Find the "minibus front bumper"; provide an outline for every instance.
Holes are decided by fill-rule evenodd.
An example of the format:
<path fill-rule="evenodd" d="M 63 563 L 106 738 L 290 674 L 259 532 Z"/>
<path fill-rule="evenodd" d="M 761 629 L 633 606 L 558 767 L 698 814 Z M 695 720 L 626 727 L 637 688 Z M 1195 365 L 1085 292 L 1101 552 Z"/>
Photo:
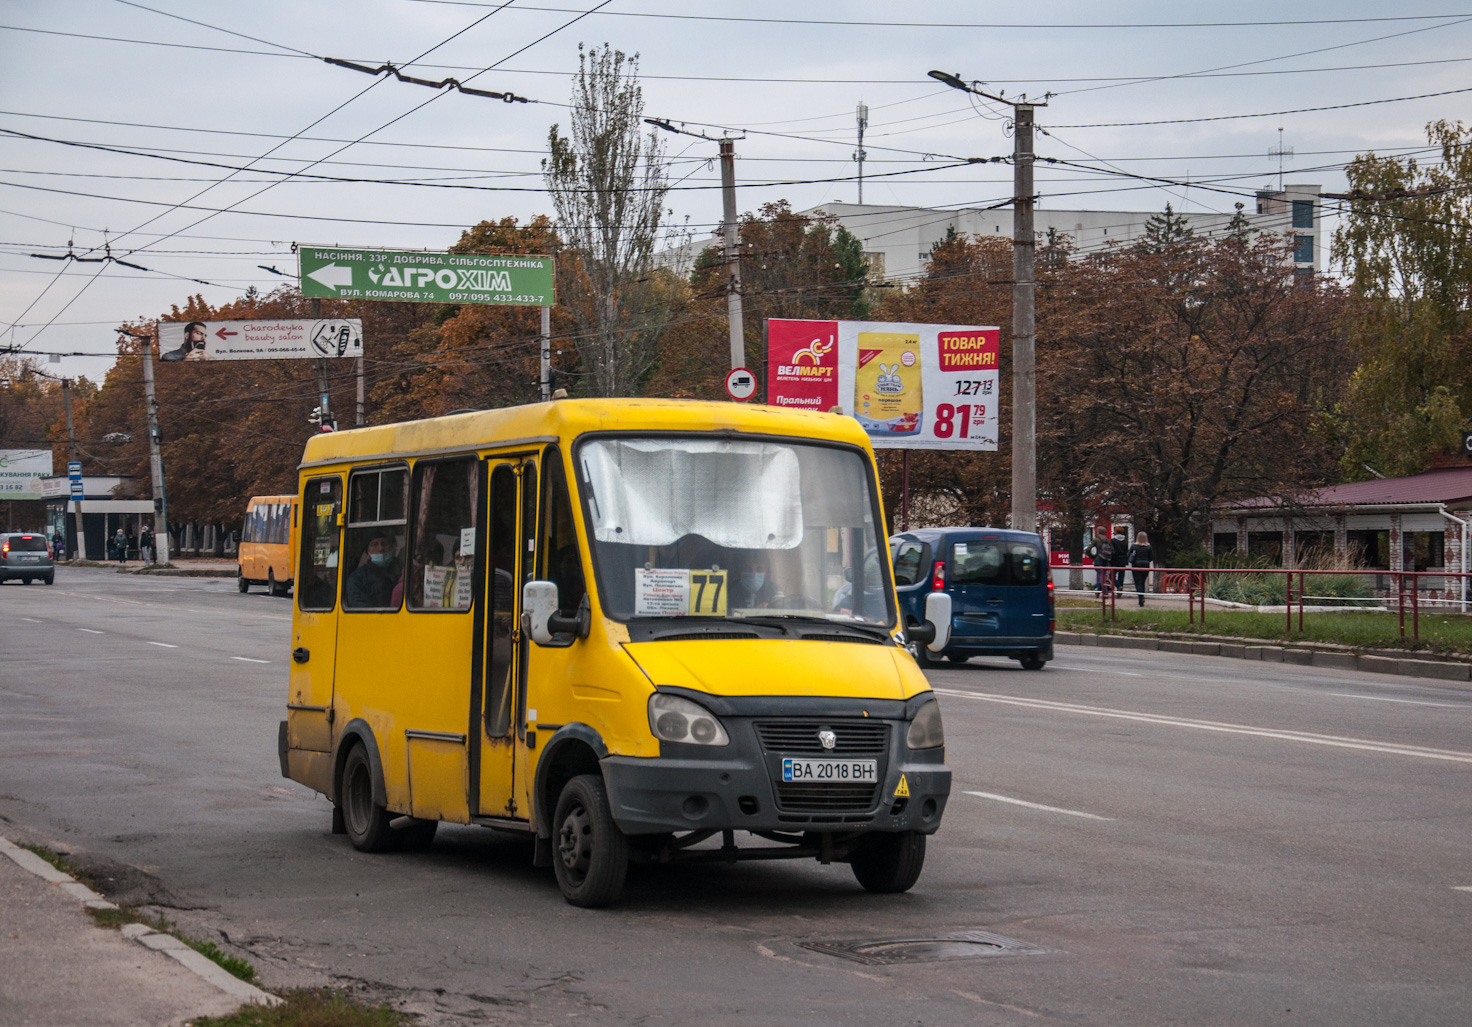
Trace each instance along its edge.
<path fill-rule="evenodd" d="M 723 747 L 663 743 L 660 757 L 642 758 L 611 755 L 600 760 L 615 822 L 626 834 L 640 835 L 726 829 L 787 833 L 880 831 L 933 833 L 938 829 L 950 791 L 951 773 L 944 763 L 944 747 L 911 751 L 904 742 L 914 711 L 933 696 L 926 695 L 907 702 L 882 703 L 827 699 L 804 712 L 800 703 L 788 703 L 780 712 L 753 716 L 720 714 L 731 741 Z M 871 783 L 784 783 L 782 765 L 787 757 L 875 761 L 877 781 Z M 818 749 L 818 731 L 825 728 L 838 734 L 836 750 Z"/>

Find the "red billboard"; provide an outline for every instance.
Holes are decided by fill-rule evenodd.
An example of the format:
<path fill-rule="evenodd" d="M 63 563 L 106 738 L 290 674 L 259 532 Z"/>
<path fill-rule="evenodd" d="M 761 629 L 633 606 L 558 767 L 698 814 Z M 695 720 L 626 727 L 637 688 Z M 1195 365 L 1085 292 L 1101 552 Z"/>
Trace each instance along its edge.
<path fill-rule="evenodd" d="M 838 322 L 813 320 L 772 320 L 768 323 L 769 401 L 772 405 L 827 411 L 839 404 L 838 371 Z"/>

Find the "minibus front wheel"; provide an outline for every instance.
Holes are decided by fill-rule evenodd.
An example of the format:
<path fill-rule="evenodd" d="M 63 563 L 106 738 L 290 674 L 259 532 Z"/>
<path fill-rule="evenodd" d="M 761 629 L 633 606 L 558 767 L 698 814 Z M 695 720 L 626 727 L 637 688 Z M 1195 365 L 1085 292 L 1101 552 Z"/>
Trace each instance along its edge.
<path fill-rule="evenodd" d="M 398 839 L 389 824 L 392 815 L 383 807 L 374 803 L 372 766 L 363 744 L 359 743 L 354 745 L 345 759 L 339 796 L 347 835 L 356 849 L 366 852 L 384 852 L 396 847 Z"/>
<path fill-rule="evenodd" d="M 923 868 L 926 850 L 926 835 L 916 831 L 873 833 L 864 838 L 850 857 L 851 868 L 858 882 L 868 891 L 878 893 L 901 893 L 909 890 L 917 881 Z"/>
<path fill-rule="evenodd" d="M 583 774 L 571 778 L 564 787 L 558 800 L 553 820 L 553 866 L 559 886 L 568 902 L 576 906 L 588 908 L 603 906 L 617 899 L 623 889 L 629 861 L 628 839 L 613 820 L 606 787 L 600 774 Z"/>

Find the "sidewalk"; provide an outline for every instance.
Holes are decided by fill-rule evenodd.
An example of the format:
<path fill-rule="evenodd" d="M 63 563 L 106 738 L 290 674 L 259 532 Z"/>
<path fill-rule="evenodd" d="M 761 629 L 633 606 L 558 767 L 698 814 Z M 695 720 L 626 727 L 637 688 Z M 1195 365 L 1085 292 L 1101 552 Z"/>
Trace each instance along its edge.
<path fill-rule="evenodd" d="M 230 1014 L 249 999 L 227 992 L 164 951 L 151 951 L 146 940 L 168 937 L 151 933 L 141 940 L 130 940 L 122 931 L 96 926 L 82 904 L 93 893 L 32 855 L 0 837 L 0 1027 L 55 1027 L 59 1025 L 178 1026 L 197 1016 Z"/>
<path fill-rule="evenodd" d="M 86 567 L 104 569 L 110 568 L 120 573 L 189 577 L 237 577 L 237 563 L 231 558 L 183 558 L 174 559 L 168 568 L 135 560 L 125 562 L 80 560 L 58 561 L 58 567 Z"/>

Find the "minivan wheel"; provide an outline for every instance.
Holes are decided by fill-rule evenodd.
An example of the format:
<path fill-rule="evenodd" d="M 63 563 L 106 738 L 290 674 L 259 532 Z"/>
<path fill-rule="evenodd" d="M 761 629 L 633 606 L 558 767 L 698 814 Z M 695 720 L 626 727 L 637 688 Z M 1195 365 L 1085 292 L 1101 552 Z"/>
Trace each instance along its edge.
<path fill-rule="evenodd" d="M 613 821 L 605 784 L 599 774 L 585 774 L 573 777 L 563 788 L 553 819 L 554 871 L 563 896 L 572 905 L 588 908 L 603 906 L 617 899 L 623 889 L 629 861 L 628 839 Z"/>
<path fill-rule="evenodd" d="M 1022 669 L 1033 671 L 1042 670 L 1045 666 L 1047 661 L 1038 656 L 1027 656 L 1019 658 Z"/>
<path fill-rule="evenodd" d="M 21 578 L 23 585 L 28 585 L 32 583 L 32 578 L 28 576 Z"/>
<path fill-rule="evenodd" d="M 243 568 L 238 566 L 237 569 L 237 585 L 239 593 L 248 593 L 249 589 L 249 581 L 245 577 L 243 573 Z"/>
<path fill-rule="evenodd" d="M 343 769 L 339 800 L 344 816 L 344 825 L 349 839 L 357 850 L 368 852 L 385 852 L 397 847 L 398 839 L 389 824 L 391 816 L 387 810 L 374 802 L 372 768 L 363 744 L 356 744 L 348 754 Z"/>
<path fill-rule="evenodd" d="M 915 831 L 892 833 L 874 833 L 864 838 L 850 858 L 851 867 L 855 877 L 866 890 L 877 893 L 901 893 L 907 891 L 916 883 L 923 869 L 926 850 L 926 836 Z"/>
<path fill-rule="evenodd" d="M 54 581 L 54 571 L 50 574 L 49 574 L 42 579 L 43 583 L 48 586 L 52 585 Z"/>
<path fill-rule="evenodd" d="M 951 663 L 964 664 L 969 660 L 968 656 L 961 654 L 948 654 L 947 658 Z"/>

